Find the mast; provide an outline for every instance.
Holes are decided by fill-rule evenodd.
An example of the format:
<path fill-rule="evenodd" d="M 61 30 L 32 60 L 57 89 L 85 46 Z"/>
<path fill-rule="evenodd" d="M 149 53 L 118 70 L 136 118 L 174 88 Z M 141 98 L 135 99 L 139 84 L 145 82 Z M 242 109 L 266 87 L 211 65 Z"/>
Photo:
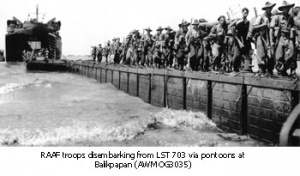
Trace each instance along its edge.
<path fill-rule="evenodd" d="M 38 5 L 36 5 L 36 18 L 38 22 Z"/>

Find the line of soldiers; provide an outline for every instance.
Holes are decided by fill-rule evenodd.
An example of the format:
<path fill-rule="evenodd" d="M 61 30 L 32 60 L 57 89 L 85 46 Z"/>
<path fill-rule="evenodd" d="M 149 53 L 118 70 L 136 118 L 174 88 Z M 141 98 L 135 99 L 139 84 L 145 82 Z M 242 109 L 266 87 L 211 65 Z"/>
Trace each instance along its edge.
<path fill-rule="evenodd" d="M 288 3 L 287 1 L 283 1 L 282 5 L 273 10 L 275 3 L 266 2 L 262 9 L 265 13 L 259 17 L 255 11 L 255 16 L 250 22 L 247 18 L 250 10 L 246 8 L 241 9 L 242 14 L 241 18 L 231 19 L 229 14 L 227 19 L 222 14 L 218 19 L 218 21 L 209 23 L 204 18 L 191 20 L 191 24 L 183 20 L 179 25 L 177 32 L 169 27 L 163 28 L 159 26 L 156 30 L 156 34 L 152 35 L 152 30 L 149 28 L 144 29 L 142 34 L 137 30 L 133 30 L 121 43 L 119 38 L 114 38 L 111 43 L 108 41 L 105 46 L 93 47 L 92 55 L 94 60 L 102 61 L 104 57 L 106 62 L 134 66 L 165 68 L 173 68 L 181 70 L 208 71 L 236 72 L 245 71 L 251 71 L 251 42 L 255 44 L 256 50 L 256 55 L 260 74 L 265 75 L 272 75 L 275 67 L 279 75 L 288 75 L 287 71 L 290 70 L 290 75 L 295 75 L 295 71 L 297 67 L 297 56 L 300 52 L 300 7 L 294 8 L 295 4 Z"/>

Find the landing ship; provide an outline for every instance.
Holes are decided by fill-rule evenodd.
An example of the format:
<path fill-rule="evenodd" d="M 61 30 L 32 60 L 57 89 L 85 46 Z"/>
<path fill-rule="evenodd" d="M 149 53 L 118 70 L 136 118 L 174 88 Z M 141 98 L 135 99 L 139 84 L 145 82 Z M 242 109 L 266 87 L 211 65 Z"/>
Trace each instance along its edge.
<path fill-rule="evenodd" d="M 59 32 L 61 26 L 61 22 L 56 20 L 56 18 L 54 18 L 45 23 L 39 21 L 39 10 L 37 5 L 36 12 L 36 17 L 28 20 L 23 23 L 18 19 L 14 17 L 12 20 L 7 20 L 7 33 L 5 37 L 6 45 L 6 61 L 14 62 L 17 61 L 26 61 L 26 55 L 30 55 L 30 58 L 37 57 L 35 56 L 42 55 L 46 50 L 48 59 L 57 60 L 61 59 L 62 49 L 62 42 L 60 37 Z"/>

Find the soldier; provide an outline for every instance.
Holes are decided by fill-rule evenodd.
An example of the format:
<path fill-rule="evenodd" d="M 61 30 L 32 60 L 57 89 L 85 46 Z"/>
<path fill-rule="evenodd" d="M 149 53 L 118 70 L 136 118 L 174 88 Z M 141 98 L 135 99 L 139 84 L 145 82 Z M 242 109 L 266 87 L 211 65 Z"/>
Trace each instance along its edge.
<path fill-rule="evenodd" d="M 30 55 L 31 61 L 36 61 L 37 59 L 36 51 L 34 50 L 32 50 Z"/>
<path fill-rule="evenodd" d="M 208 37 L 212 39 L 212 60 L 211 65 L 213 70 L 219 71 L 221 68 L 222 57 L 225 47 L 224 43 L 225 39 L 225 36 L 227 32 L 227 26 L 225 16 L 221 15 L 218 19 L 218 24 L 214 25 Z"/>
<path fill-rule="evenodd" d="M 110 51 L 110 41 L 108 41 L 105 47 L 105 54 L 106 60 L 106 64 L 108 64 Z"/>
<path fill-rule="evenodd" d="M 279 27 L 275 27 L 272 34 L 269 35 L 273 35 L 273 42 L 276 44 L 274 45 L 278 44 L 279 40 Z M 279 13 L 278 9 L 275 9 L 271 11 L 272 15 L 270 23 L 271 23 L 272 19 L 274 21 L 278 21 L 279 19 L 279 17 L 281 13 Z M 273 68 L 275 65 L 275 58 L 274 54 L 275 52 L 275 48 L 271 48 L 272 54 L 272 58 L 273 56 L 272 61 L 274 62 L 273 65 L 274 63 Z"/>
<path fill-rule="evenodd" d="M 190 24 L 189 22 L 183 21 L 179 26 L 180 29 L 176 32 L 175 37 L 175 48 L 174 46 L 176 53 L 175 57 L 176 59 L 176 64 L 178 64 L 179 69 L 182 70 L 184 69 L 185 62 L 187 50 L 187 44 L 185 38 L 186 35 L 188 31 L 188 27 Z"/>
<path fill-rule="evenodd" d="M 102 44 L 99 44 L 97 50 L 97 54 L 98 62 L 101 63 L 102 59 L 102 55 L 103 49 L 101 45 Z"/>
<path fill-rule="evenodd" d="M 295 65 L 297 68 L 297 60 L 300 56 L 300 6 L 298 6 L 294 8 L 294 14 L 295 18 L 294 16 L 295 30 L 296 34 L 295 35 L 295 57 L 294 62 L 295 60 Z"/>
<path fill-rule="evenodd" d="M 292 30 L 294 26 L 294 20 L 292 16 L 289 13 L 290 9 L 296 4 L 291 4 L 286 1 L 283 1 L 282 5 L 278 9 L 283 12 L 282 13 L 277 20 L 272 20 L 271 25 L 270 23 L 271 33 L 272 33 L 275 27 L 279 27 L 279 32 L 278 34 L 279 38 L 279 42 L 276 48 L 275 58 L 276 60 L 276 68 L 278 72 L 279 75 L 283 75 L 284 76 L 288 75 L 287 72 L 288 69 L 291 69 L 291 74 L 295 74 L 296 65 L 293 63 L 295 63 L 294 58 L 294 46 L 293 42 L 294 36 L 290 36 L 294 31 Z M 275 44 L 273 41 L 273 35 L 271 35 L 271 46 L 275 46 Z"/>
<path fill-rule="evenodd" d="M 44 55 L 44 60 L 45 62 L 49 62 L 49 52 L 48 48 L 45 48 Z"/>
<path fill-rule="evenodd" d="M 166 60 L 166 66 L 167 68 L 171 68 L 173 64 L 174 52 L 174 39 L 175 35 L 171 27 L 170 26 L 166 26 L 168 27 L 164 28 L 166 31 L 164 39 L 165 39 L 164 57 Z"/>
<path fill-rule="evenodd" d="M 241 61 L 247 57 L 248 57 L 250 49 L 251 49 L 250 41 L 247 36 L 249 29 L 250 23 L 247 17 L 249 13 L 249 9 L 247 8 L 243 8 L 242 11 L 242 19 L 237 19 L 232 22 L 229 26 L 230 29 L 231 27 L 231 31 L 233 36 L 233 46 L 231 49 L 232 54 L 233 52 L 233 56 L 231 62 L 231 63 L 235 72 L 239 72 L 241 65 Z"/>
<path fill-rule="evenodd" d="M 183 23 L 181 23 L 178 25 L 179 29 L 175 32 L 174 45 L 174 57 L 173 68 L 178 69 L 179 69 L 179 63 L 177 57 L 176 58 L 178 51 L 178 38 L 177 33 L 182 30 L 182 26 L 181 24 Z"/>
<path fill-rule="evenodd" d="M 146 32 L 146 34 L 142 36 L 141 41 L 143 55 L 142 57 L 142 61 L 141 63 L 143 67 L 145 63 L 147 68 L 149 66 L 151 66 L 149 65 L 153 66 L 152 48 L 154 41 L 153 42 L 153 37 L 151 33 L 152 30 L 149 27 L 143 30 L 147 31 Z"/>
<path fill-rule="evenodd" d="M 132 32 L 130 32 L 127 36 L 126 38 L 124 51 L 125 57 L 125 59 L 123 63 L 127 65 L 130 65 L 131 60 L 131 56 L 130 52 L 131 53 L 130 51 L 132 51 L 132 47 L 130 46 L 132 46 L 131 42 L 132 36 Z"/>
<path fill-rule="evenodd" d="M 111 44 L 110 42 L 109 55 L 109 62 L 112 62 L 116 64 L 115 59 L 115 52 L 116 42 L 116 38 L 113 38 Z"/>
<path fill-rule="evenodd" d="M 115 64 L 119 64 L 120 62 L 120 57 L 122 50 L 121 52 L 121 47 L 120 38 L 116 38 L 115 41 L 113 49 L 114 49 L 114 62 Z"/>
<path fill-rule="evenodd" d="M 126 46 L 125 48 L 126 44 L 124 40 L 121 44 L 120 51 L 121 49 L 120 59 L 120 63 L 118 64 L 124 65 L 126 60 L 126 53 L 125 55 L 126 51 Z"/>
<path fill-rule="evenodd" d="M 163 64 L 164 62 L 164 58 L 162 52 L 163 52 L 164 42 L 164 37 L 163 32 L 162 34 L 163 29 L 160 25 L 156 31 L 158 32 L 153 36 L 154 43 L 155 41 L 154 45 L 154 49 L 153 58 L 154 59 L 155 67 L 156 67 L 160 68 Z"/>
<path fill-rule="evenodd" d="M 108 50 L 107 52 L 107 47 L 105 43 L 105 47 L 104 45 L 102 52 L 103 50 L 102 54 L 105 59 L 106 64 L 107 62 L 107 57 L 106 57 Z"/>
<path fill-rule="evenodd" d="M 203 40 L 203 58 L 200 58 L 200 69 L 201 71 L 201 67 L 204 72 L 209 71 L 209 63 L 211 56 L 211 48 L 210 44 L 207 40 Z M 202 19 L 199 19 L 199 29 L 200 29 L 203 36 L 203 38 L 205 38 L 209 35 L 211 28 L 207 23 L 207 20 L 203 19 L 205 18 L 200 18 Z"/>
<path fill-rule="evenodd" d="M 132 50 L 131 61 L 131 65 L 138 65 L 139 67 L 140 57 L 141 59 L 140 55 L 140 51 L 138 50 L 141 37 L 139 32 L 138 30 L 134 30 L 132 31 L 131 46 Z"/>
<path fill-rule="evenodd" d="M 94 46 L 92 48 L 91 55 L 94 62 L 96 60 L 96 56 L 97 50 L 96 52 L 97 48 L 98 47 Z"/>
<path fill-rule="evenodd" d="M 199 22 L 196 18 L 192 24 L 192 28 L 189 29 L 185 37 L 189 50 L 188 57 L 187 68 L 191 68 L 192 70 L 197 71 L 199 67 L 200 57 L 202 57 L 203 53 L 203 47 L 202 43 L 203 37 L 201 31 L 198 27 L 199 26 Z M 203 71 L 202 67 L 201 66 L 200 71 Z"/>
<path fill-rule="evenodd" d="M 27 61 L 28 60 L 27 56 L 27 52 L 28 51 L 24 50 L 22 52 L 22 57 L 24 61 Z M 0 51 L 1 57 L 2 55 L 2 51 Z"/>
<path fill-rule="evenodd" d="M 129 43 L 128 48 L 126 52 L 126 61 L 127 65 L 133 65 L 133 61 L 134 63 L 133 59 L 134 55 L 133 48 L 133 44 L 131 43 Z"/>
<path fill-rule="evenodd" d="M 265 74 L 270 75 L 268 74 L 273 74 L 274 60 L 272 56 L 272 49 L 270 45 L 272 40 L 271 35 L 272 37 L 273 33 L 270 29 L 269 31 L 271 21 L 272 19 L 272 10 L 276 3 L 274 3 L 266 2 L 264 7 L 261 9 L 265 11 L 265 12 L 262 16 L 258 16 L 255 20 L 253 24 L 253 36 L 256 43 L 257 51 L 257 61 L 259 70 L 259 74 Z"/>
<path fill-rule="evenodd" d="M 32 51 L 27 51 L 26 54 L 27 61 L 31 61 L 33 55 Z"/>

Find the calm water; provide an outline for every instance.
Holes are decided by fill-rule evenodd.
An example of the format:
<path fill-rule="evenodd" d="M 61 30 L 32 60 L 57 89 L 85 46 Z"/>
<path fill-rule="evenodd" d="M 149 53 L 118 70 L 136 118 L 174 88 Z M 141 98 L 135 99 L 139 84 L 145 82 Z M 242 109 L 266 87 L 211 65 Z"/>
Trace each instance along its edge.
<path fill-rule="evenodd" d="M 229 140 L 219 136 L 219 133 L 223 134 L 202 112 L 193 112 L 179 111 L 155 107 L 143 102 L 141 99 L 127 95 L 110 84 L 98 84 L 96 80 L 69 73 L 47 72 L 27 72 L 23 63 L 0 63 L 0 145 L 5 146 L 256 146 L 261 144 L 246 137 L 232 136 Z"/>

